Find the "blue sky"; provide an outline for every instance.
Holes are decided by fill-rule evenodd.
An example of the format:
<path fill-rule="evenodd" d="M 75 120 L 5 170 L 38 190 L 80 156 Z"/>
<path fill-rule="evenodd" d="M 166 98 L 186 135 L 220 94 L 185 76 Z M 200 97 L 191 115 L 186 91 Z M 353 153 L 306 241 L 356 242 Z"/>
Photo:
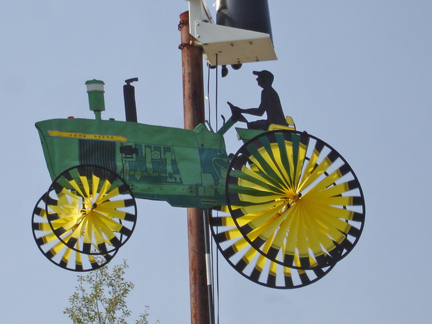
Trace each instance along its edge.
<path fill-rule="evenodd" d="M 299 130 L 305 130 L 333 146 L 349 163 L 360 180 L 366 200 L 366 222 L 362 237 L 350 255 L 343 260 L 323 279 L 307 287 L 291 290 L 275 290 L 259 286 L 243 278 L 221 258 L 219 264 L 220 296 L 220 322 L 225 324 L 252 323 L 349 323 L 430 323 L 432 282 L 430 278 L 432 240 L 430 233 L 431 161 L 432 45 L 432 2 L 424 0 L 300 1 L 276 0 L 269 3 L 277 61 L 248 64 L 219 81 L 218 113 L 230 116 L 226 100 L 242 107 L 254 107 L 260 102 L 260 91 L 251 71 L 266 69 L 275 74 L 274 88 L 279 92 L 285 113 L 293 117 Z M 34 205 L 51 184 L 34 124 L 42 119 L 71 117 L 94 118 L 88 108 L 85 80 L 97 78 L 105 82 L 106 111 L 103 116 L 124 120 L 122 88 L 125 79 L 139 77 L 136 89 L 139 122 L 150 124 L 183 127 L 180 33 L 177 28 L 180 14 L 187 10 L 187 1 L 16 0 L 0 2 L 0 103 L 2 118 L 0 149 L 3 157 L 0 172 L 3 188 L 1 197 L 3 232 L 0 237 L 1 265 L 0 292 L 0 316 L 3 323 L 69 323 L 69 319 L 62 313 L 76 284 L 76 274 L 56 267 L 39 252 L 32 236 L 30 222 Z M 166 323 L 190 323 L 187 245 L 186 209 L 170 207 L 167 203 L 138 200 L 138 224 L 133 236 L 117 255 L 113 263 L 127 259 L 130 267 L 126 276 L 137 285 L 129 299 L 129 307 L 136 317 L 149 304 L 152 319 Z M 231 130 L 226 136 L 228 151 L 233 153 L 241 146 Z M 215 84 L 213 73 L 210 91 L 214 118 Z"/>

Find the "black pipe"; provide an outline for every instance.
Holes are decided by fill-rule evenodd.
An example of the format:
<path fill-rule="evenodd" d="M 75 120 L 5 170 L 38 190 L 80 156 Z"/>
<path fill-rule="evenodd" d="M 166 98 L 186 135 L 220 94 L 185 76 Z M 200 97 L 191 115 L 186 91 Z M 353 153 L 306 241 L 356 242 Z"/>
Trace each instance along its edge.
<path fill-rule="evenodd" d="M 134 86 L 131 85 L 132 82 L 138 81 L 138 78 L 132 78 L 124 81 L 127 83 L 123 86 L 124 100 L 125 105 L 126 121 L 131 122 L 137 122 L 137 114 L 135 96 L 135 90 Z"/>

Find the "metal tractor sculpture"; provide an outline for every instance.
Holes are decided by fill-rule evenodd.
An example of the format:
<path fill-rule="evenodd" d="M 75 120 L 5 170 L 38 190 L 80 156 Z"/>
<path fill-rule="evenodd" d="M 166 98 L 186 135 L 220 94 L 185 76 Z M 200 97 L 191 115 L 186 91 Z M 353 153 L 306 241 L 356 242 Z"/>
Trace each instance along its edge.
<path fill-rule="evenodd" d="M 75 271 L 89 271 L 105 265 L 129 239 L 134 231 L 137 219 L 136 198 L 167 201 L 173 207 L 188 207 L 219 211 L 210 214 L 210 224 L 215 242 L 224 258 L 243 276 L 263 286 L 285 289 L 302 287 L 320 279 L 351 251 L 358 241 L 364 225 L 365 205 L 362 190 L 355 174 L 344 158 L 327 143 L 305 132 L 296 131 L 292 119 L 287 117 L 287 126 L 273 124 L 266 130 L 236 128 L 237 132 L 244 145 L 234 154 L 227 154 L 223 135 L 242 117 L 235 111 L 217 132 L 202 123 L 192 130 L 136 123 L 134 91 L 130 79 L 124 87 L 127 121 L 102 120 L 101 113 L 104 109 L 103 81 L 92 80 L 86 83 L 91 108 L 97 117 L 93 120 L 76 118 L 46 120 L 36 123 L 52 183 L 36 204 L 32 219 L 33 234 L 40 251 L 53 263 L 65 269 Z"/>

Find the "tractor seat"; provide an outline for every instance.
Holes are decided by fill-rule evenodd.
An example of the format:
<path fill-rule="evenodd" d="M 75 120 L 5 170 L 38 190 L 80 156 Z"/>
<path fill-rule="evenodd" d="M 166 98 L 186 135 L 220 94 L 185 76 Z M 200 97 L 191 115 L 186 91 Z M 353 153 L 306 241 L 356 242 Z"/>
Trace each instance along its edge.
<path fill-rule="evenodd" d="M 290 116 L 286 116 L 286 121 L 288 125 L 289 126 L 280 125 L 276 124 L 272 124 L 270 125 L 268 130 L 270 131 L 279 130 L 296 130 L 295 124 L 292 117 Z"/>

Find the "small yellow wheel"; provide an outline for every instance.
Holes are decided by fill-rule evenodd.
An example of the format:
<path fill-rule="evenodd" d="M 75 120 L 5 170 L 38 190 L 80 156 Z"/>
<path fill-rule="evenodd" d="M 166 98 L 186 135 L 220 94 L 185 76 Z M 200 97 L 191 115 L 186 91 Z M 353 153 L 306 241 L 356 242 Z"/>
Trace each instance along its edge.
<path fill-rule="evenodd" d="M 126 243 L 132 234 L 136 224 L 137 214 L 136 202 L 132 192 L 128 185 L 119 175 L 108 169 L 97 166 L 81 165 L 69 169 L 63 172 L 54 180 L 47 193 L 45 208 L 49 225 L 58 239 L 71 249 L 84 254 L 107 254 L 116 250 Z"/>
<path fill-rule="evenodd" d="M 348 254 L 359 240 L 365 220 L 365 206 L 363 193 L 356 175 L 342 156 L 328 144 L 313 136 L 303 132 L 281 130 L 260 134 L 244 144 L 234 156 L 228 170 L 226 184 L 226 195 L 228 207 L 235 224 L 246 241 L 267 258 L 281 265 L 304 270 L 335 264 Z"/>
<path fill-rule="evenodd" d="M 56 265 L 68 270 L 81 272 L 95 270 L 105 265 L 114 257 L 118 250 L 115 250 L 111 253 L 99 256 L 95 256 L 78 252 L 68 247 L 53 233 L 46 216 L 45 206 L 46 204 L 45 200 L 46 194 L 44 194 L 37 203 L 34 209 L 32 219 L 32 226 L 33 236 L 38 247 L 45 257 Z"/>
<path fill-rule="evenodd" d="M 238 272 L 246 278 L 256 283 L 270 288 L 283 289 L 291 289 L 303 287 L 313 283 L 325 276 L 334 266 L 319 267 L 312 263 L 312 269 L 304 270 L 291 268 L 272 261 L 259 252 L 248 243 L 236 226 L 234 221 L 229 214 L 218 212 L 215 216 L 211 216 L 210 221 L 213 237 L 221 253 L 230 265 Z M 271 242 L 269 239 L 262 251 L 266 252 Z M 299 265 L 299 259 L 295 260 Z"/>

